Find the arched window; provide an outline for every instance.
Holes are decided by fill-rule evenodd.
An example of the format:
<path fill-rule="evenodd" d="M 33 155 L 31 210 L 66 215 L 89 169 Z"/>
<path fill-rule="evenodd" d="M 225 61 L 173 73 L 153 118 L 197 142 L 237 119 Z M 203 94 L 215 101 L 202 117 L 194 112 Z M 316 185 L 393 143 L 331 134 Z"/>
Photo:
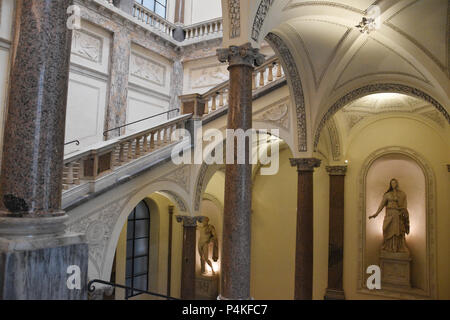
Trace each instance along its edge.
<path fill-rule="evenodd" d="M 129 215 L 127 225 L 127 238 L 126 261 L 126 286 L 143 290 L 148 290 L 149 274 L 149 251 L 150 229 L 150 214 L 149 209 L 145 202 L 141 201 Z M 126 290 L 126 298 L 132 297 L 140 294 L 136 291 Z"/>
<path fill-rule="evenodd" d="M 154 12 L 158 15 L 164 18 L 166 18 L 166 16 L 167 0 L 138 0 L 137 2 Z"/>

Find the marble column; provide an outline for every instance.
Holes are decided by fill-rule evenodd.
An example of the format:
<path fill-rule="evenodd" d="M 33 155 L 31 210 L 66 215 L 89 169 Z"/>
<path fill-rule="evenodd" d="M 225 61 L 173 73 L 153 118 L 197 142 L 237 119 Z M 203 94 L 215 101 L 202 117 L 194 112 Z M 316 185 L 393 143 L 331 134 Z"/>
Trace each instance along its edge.
<path fill-rule="evenodd" d="M 64 142 L 67 95 L 72 32 L 67 27 L 67 8 L 73 4 L 73 0 L 20 0 L 18 40 L 11 72 L 8 110 L 4 135 L 4 141 L 0 182 L 0 269 L 2 274 L 0 278 L 0 299 L 87 299 L 87 270 L 88 251 L 83 236 L 64 234 L 67 216 L 61 208 Z M 75 277 L 81 280 L 81 287 L 76 289 L 67 287 L 68 273 L 68 266 L 78 266 Z"/>
<path fill-rule="evenodd" d="M 114 32 L 110 68 L 109 95 L 107 113 L 106 130 L 112 129 L 125 124 L 126 120 L 127 99 L 128 93 L 129 70 L 130 66 L 131 44 L 129 33 L 126 27 L 122 28 L 124 29 Z M 107 138 L 109 139 L 119 136 L 119 130 L 115 130 L 110 132 L 109 131 Z M 121 134 L 125 134 L 125 129 L 121 128 Z"/>
<path fill-rule="evenodd" d="M 115 6 L 127 13 L 131 15 L 133 11 L 133 6 L 135 2 L 135 0 L 114 0 L 113 2 L 114 6 Z"/>
<path fill-rule="evenodd" d="M 312 300 L 313 274 L 313 176 L 314 168 L 320 167 L 321 160 L 313 158 L 298 158 L 296 159 L 290 159 L 292 166 L 297 167 L 298 175 L 298 193 L 297 216 L 296 250 L 295 267 L 295 287 L 294 300 Z"/>
<path fill-rule="evenodd" d="M 252 166 L 249 159 L 250 149 L 248 141 L 245 147 L 245 164 L 237 164 L 237 139 L 234 138 L 234 150 L 226 150 L 233 153 L 234 164 L 226 164 L 225 190 L 223 228 L 223 244 L 221 264 L 221 288 L 220 299 L 242 300 L 250 299 L 250 245 L 251 237 L 250 231 L 251 221 L 251 191 L 252 180 L 251 174 Z M 230 82 L 229 93 L 229 104 L 227 129 L 235 130 L 240 129 L 247 130 L 252 128 L 252 74 L 255 66 L 261 65 L 264 61 L 264 56 L 260 54 L 258 49 L 252 48 L 249 43 L 239 47 L 233 46 L 226 49 L 218 49 L 219 61 L 229 63 Z"/>
<path fill-rule="evenodd" d="M 181 299 L 186 300 L 195 300 L 195 269 L 196 247 L 196 238 L 197 222 L 202 222 L 202 217 L 196 216 L 176 216 L 177 222 L 182 222 L 183 226 L 183 234 L 182 257 L 181 294 Z"/>
<path fill-rule="evenodd" d="M 343 259 L 344 237 L 344 188 L 347 166 L 327 166 L 326 169 L 330 176 L 329 207 L 329 243 L 328 266 L 328 284 L 325 296 L 325 300 L 345 300 L 345 295 L 343 289 Z"/>

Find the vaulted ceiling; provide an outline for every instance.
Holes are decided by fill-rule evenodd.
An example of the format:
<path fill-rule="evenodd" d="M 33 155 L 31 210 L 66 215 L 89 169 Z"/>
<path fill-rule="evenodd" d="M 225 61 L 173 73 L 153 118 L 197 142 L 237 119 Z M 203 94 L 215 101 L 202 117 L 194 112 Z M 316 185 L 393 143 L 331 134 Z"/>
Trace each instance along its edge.
<path fill-rule="evenodd" d="M 368 84 L 381 83 L 397 83 L 420 89 L 436 99 L 449 111 L 450 80 L 449 57 L 450 9 L 449 0 L 340 0 L 331 1 L 319 0 L 314 1 L 302 0 L 276 0 L 268 15 L 264 32 L 272 32 L 283 38 L 295 58 L 304 89 L 306 102 L 310 113 L 308 116 L 313 126 L 317 126 L 321 118 L 330 106 L 347 93 Z M 367 34 L 363 34 L 355 27 L 362 19 L 369 7 L 375 4 L 381 9 L 379 28 Z"/>

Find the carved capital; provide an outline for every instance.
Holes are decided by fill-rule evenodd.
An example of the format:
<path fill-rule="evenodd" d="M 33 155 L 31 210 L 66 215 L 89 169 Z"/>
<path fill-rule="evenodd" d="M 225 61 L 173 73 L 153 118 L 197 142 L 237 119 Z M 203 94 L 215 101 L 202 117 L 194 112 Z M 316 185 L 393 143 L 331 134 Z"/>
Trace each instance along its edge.
<path fill-rule="evenodd" d="M 312 158 L 291 158 L 290 160 L 291 166 L 297 167 L 297 171 L 301 172 L 308 171 L 314 171 L 314 168 L 318 168 L 321 164 L 321 160 L 320 159 Z"/>
<path fill-rule="evenodd" d="M 244 65 L 252 67 L 259 66 L 263 64 L 265 60 L 265 56 L 263 54 L 259 53 L 259 49 L 252 47 L 250 43 L 248 43 L 241 46 L 231 46 L 228 48 L 217 49 L 218 58 L 220 62 L 228 62 L 230 66 L 240 65 Z"/>
<path fill-rule="evenodd" d="M 330 175 L 334 175 L 345 176 L 347 171 L 348 166 L 326 166 L 326 169 L 329 174 Z"/>
<path fill-rule="evenodd" d="M 198 222 L 202 222 L 204 218 L 203 216 L 185 216 L 177 215 L 176 218 L 177 222 L 181 223 L 181 222 L 183 223 L 183 227 L 196 227 Z"/>

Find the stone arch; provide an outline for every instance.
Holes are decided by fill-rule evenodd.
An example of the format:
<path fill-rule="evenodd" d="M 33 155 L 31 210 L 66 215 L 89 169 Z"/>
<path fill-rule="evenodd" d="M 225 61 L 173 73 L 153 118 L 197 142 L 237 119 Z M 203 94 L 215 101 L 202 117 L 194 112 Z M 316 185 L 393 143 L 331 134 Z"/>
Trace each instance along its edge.
<path fill-rule="evenodd" d="M 306 108 L 305 99 L 301 78 L 293 56 L 289 48 L 280 36 L 279 36 L 271 32 L 265 38 L 280 59 L 286 75 L 287 81 L 296 112 L 296 119 L 298 147 L 298 151 L 303 152 L 308 151 L 307 138 Z"/>
<path fill-rule="evenodd" d="M 208 165 L 207 163 L 203 162 L 199 167 L 197 171 L 195 182 L 195 190 L 193 196 L 193 211 L 198 212 L 200 208 L 200 204 L 205 190 L 208 183 L 217 170 L 218 170 L 225 165 L 215 164 Z M 283 133 L 280 128 L 280 134 L 277 138 L 283 139 L 287 138 Z M 216 145 L 223 143 L 225 149 L 226 143 L 226 139 L 223 140 L 216 143 Z M 258 128 L 260 126 L 255 126 L 257 132 L 264 129 Z M 286 143 L 287 146 L 292 149 L 290 145 Z M 268 133 L 267 131 L 263 133 Z M 225 158 L 225 151 L 224 156 Z"/>
<path fill-rule="evenodd" d="M 370 94 L 383 93 L 399 93 L 419 98 L 433 105 L 445 118 L 450 125 L 450 115 L 442 105 L 430 95 L 419 89 L 407 85 L 387 83 L 381 83 L 379 84 L 370 84 L 354 90 L 344 95 L 333 104 L 322 117 L 315 131 L 314 140 L 314 150 L 317 150 L 321 132 L 325 126 L 326 122 L 338 111 L 345 106 L 353 101 Z"/>
<path fill-rule="evenodd" d="M 109 281 L 114 256 L 120 234 L 121 231 L 129 213 L 139 202 L 156 192 L 161 192 L 165 194 L 169 194 L 172 200 L 174 195 L 177 197 L 178 201 L 174 201 L 180 211 L 184 210 L 189 212 L 188 208 L 190 208 L 188 204 L 189 195 L 180 187 L 175 183 L 171 181 L 158 181 L 143 187 L 137 192 L 127 196 L 126 198 L 121 201 L 120 205 L 115 208 L 116 212 L 109 212 L 110 217 L 110 223 L 109 232 L 104 236 L 107 240 L 102 249 L 103 253 L 101 258 L 100 255 L 97 260 L 101 261 L 92 261 L 98 264 L 98 278 L 104 280 Z M 183 207 L 180 207 L 180 203 L 182 203 Z M 172 190 L 169 192 L 166 190 Z"/>
<path fill-rule="evenodd" d="M 358 181 L 360 191 L 358 205 L 359 219 L 358 223 L 359 227 L 358 234 L 359 235 L 358 270 L 357 290 L 361 292 L 366 292 L 363 285 L 364 277 L 366 273 L 364 269 L 365 262 L 364 253 L 366 218 L 366 189 L 367 175 L 373 163 L 377 160 L 385 156 L 392 155 L 402 155 L 414 161 L 420 167 L 425 178 L 426 198 L 427 242 L 426 250 L 427 252 L 426 273 L 428 280 L 428 287 L 426 292 L 430 298 L 435 298 L 437 294 L 436 275 L 436 194 L 436 181 L 434 172 L 431 166 L 424 156 L 409 148 L 396 146 L 391 146 L 376 150 L 366 158 L 360 170 Z M 401 293 L 383 292 L 382 296 L 389 296 L 393 298 L 412 298 L 406 293 Z"/>

